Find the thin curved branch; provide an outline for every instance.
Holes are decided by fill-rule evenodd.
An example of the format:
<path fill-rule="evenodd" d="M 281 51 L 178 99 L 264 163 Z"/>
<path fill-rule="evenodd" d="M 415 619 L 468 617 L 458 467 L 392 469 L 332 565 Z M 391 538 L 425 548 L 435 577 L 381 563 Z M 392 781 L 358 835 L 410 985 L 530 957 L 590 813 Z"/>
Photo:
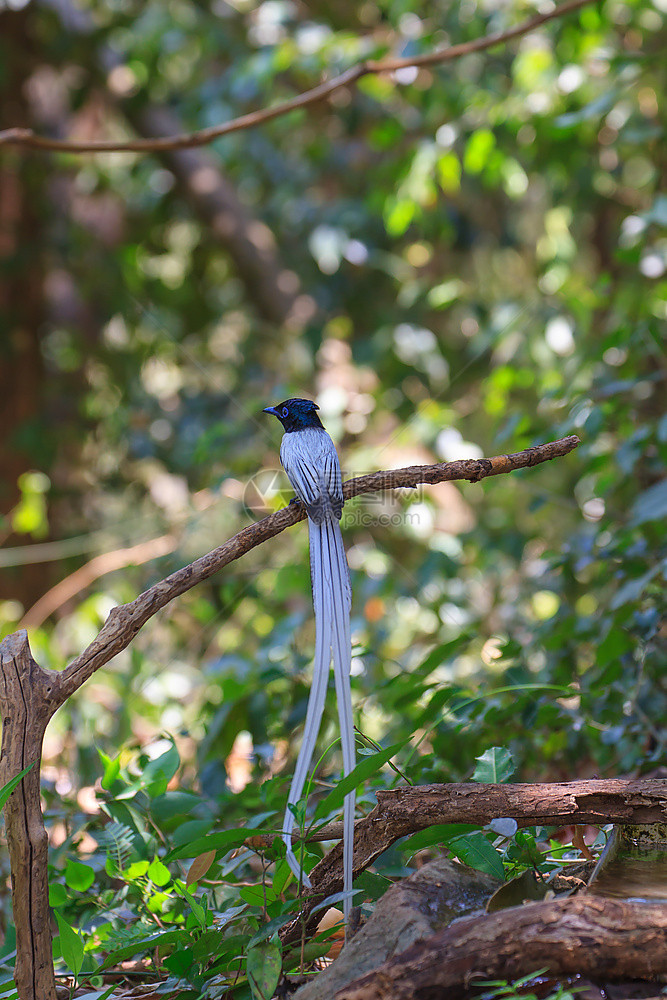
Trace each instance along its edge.
<path fill-rule="evenodd" d="M 305 518 L 305 511 L 300 504 L 294 503 L 245 528 L 225 543 L 149 588 L 130 603 L 113 608 L 96 639 L 58 675 L 56 699 L 60 705 L 97 670 L 126 648 L 143 625 L 172 600 L 205 580 L 258 545 Z M 573 435 L 562 439 L 533 447 L 515 454 L 376 472 L 344 483 L 344 496 L 346 500 L 361 494 L 457 480 L 477 482 L 485 478 L 533 466 L 567 454 L 579 445 L 579 437 Z"/>
<path fill-rule="evenodd" d="M 178 544 L 178 540 L 173 534 L 166 534 L 130 546 L 96 556 L 50 588 L 25 614 L 19 624 L 19 628 L 31 629 L 40 627 L 44 621 L 65 603 L 75 597 L 96 580 L 105 575 L 131 565 L 136 566 L 174 551 Z"/>
<path fill-rule="evenodd" d="M 496 32 L 472 41 L 451 46 L 420 56 L 361 62 L 335 77 L 293 98 L 265 109 L 240 116 L 227 122 L 191 133 L 152 139 L 142 139 L 122 141 L 94 141 L 82 142 L 54 139 L 37 135 L 31 129 L 10 128 L 0 132 L 0 145 L 11 145 L 43 151 L 61 151 L 75 154 L 118 151 L 159 152 L 198 147 L 209 144 L 221 136 L 258 126 L 295 110 L 310 106 L 329 97 L 338 90 L 354 85 L 364 76 L 383 74 L 410 67 L 429 67 L 443 64 L 466 55 L 491 48 L 532 31 L 549 21 L 563 16 L 590 4 L 594 0 L 569 0 L 552 10 L 535 16 L 512 28 L 502 32 Z"/>
<path fill-rule="evenodd" d="M 569 826 L 667 823 L 667 785 L 662 778 L 641 778 L 637 779 L 593 779 L 569 781 L 494 785 L 468 782 L 411 786 L 376 790 L 377 803 L 371 813 L 355 821 L 355 845 L 354 866 L 355 876 L 363 871 L 400 838 L 436 825 L 461 823 L 481 826 L 500 816 L 514 818 L 521 829 L 527 826 Z M 340 878 L 342 853 L 335 846 L 318 864 L 311 874 L 318 899 L 337 891 Z M 343 822 L 334 821 L 306 836 L 308 842 L 341 841 L 343 836 Z M 275 834 L 252 836 L 252 846 L 270 848 Z M 292 839 L 298 840 L 302 834 L 295 832 Z"/>

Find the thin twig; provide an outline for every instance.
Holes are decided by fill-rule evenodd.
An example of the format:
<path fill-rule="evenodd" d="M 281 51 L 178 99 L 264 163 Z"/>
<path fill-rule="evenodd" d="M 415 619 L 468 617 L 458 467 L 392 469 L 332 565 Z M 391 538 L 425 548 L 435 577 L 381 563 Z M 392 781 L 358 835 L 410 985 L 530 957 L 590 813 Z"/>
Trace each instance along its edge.
<path fill-rule="evenodd" d="M 532 31 L 549 21 L 563 16 L 590 4 L 594 0 L 569 0 L 552 10 L 535 16 L 508 30 L 487 35 L 472 41 L 451 46 L 418 56 L 364 61 L 353 66 L 337 76 L 293 98 L 270 107 L 243 115 L 222 124 L 213 126 L 191 133 L 152 139 L 79 141 L 60 140 L 38 135 L 31 129 L 14 127 L 0 132 L 0 145 L 11 145 L 43 151 L 60 151 L 74 154 L 125 151 L 144 152 L 161 152 L 202 146 L 231 133 L 256 127 L 295 110 L 307 107 L 328 98 L 337 91 L 356 84 L 363 76 L 394 72 L 400 69 L 437 66 L 469 54 L 486 50 Z"/>

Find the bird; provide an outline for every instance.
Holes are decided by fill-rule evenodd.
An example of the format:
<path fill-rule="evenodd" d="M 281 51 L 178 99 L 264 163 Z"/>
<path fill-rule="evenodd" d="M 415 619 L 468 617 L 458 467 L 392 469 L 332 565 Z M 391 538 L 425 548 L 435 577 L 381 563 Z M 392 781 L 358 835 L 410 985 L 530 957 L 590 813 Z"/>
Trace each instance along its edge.
<path fill-rule="evenodd" d="M 280 459 L 297 497 L 305 507 L 308 517 L 311 575 L 316 634 L 313 675 L 302 741 L 288 797 L 282 832 L 287 851 L 286 859 L 295 876 L 309 889 L 311 884 L 293 852 L 291 835 L 294 822 L 293 808 L 301 798 L 319 731 L 326 695 L 330 664 L 333 658 L 344 773 L 348 775 L 355 767 L 355 744 L 350 685 L 351 657 L 351 588 L 349 570 L 339 523 L 344 503 L 340 462 L 333 442 L 320 420 L 317 403 L 309 399 L 292 398 L 262 410 L 277 417 L 284 429 L 280 450 Z M 344 921 L 348 927 L 351 908 L 355 794 L 352 790 L 344 798 L 343 861 Z"/>

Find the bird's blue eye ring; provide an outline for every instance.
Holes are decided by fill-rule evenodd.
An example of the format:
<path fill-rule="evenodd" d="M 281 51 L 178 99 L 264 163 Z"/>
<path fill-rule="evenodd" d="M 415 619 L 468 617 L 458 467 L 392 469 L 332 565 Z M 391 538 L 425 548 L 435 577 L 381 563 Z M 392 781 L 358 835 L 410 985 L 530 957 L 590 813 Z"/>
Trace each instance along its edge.
<path fill-rule="evenodd" d="M 283 407 L 281 412 L 283 417 L 287 417 L 289 414 L 289 410 L 287 406 Z"/>

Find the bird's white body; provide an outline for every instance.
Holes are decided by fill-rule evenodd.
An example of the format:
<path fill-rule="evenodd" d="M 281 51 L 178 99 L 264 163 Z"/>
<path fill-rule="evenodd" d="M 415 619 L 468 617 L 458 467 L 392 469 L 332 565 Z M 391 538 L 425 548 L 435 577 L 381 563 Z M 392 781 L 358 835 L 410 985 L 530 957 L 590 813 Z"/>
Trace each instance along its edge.
<path fill-rule="evenodd" d="M 281 461 L 298 497 L 306 505 L 310 519 L 318 521 L 328 513 L 335 514 L 336 520 L 340 517 L 343 502 L 342 479 L 338 456 L 332 440 L 326 431 L 320 428 L 306 428 L 295 432 L 285 433 L 282 439 L 280 451 Z M 321 507 L 321 517 L 317 516 Z"/>
<path fill-rule="evenodd" d="M 290 790 L 282 834 L 287 848 L 287 860 L 296 876 L 311 886 L 292 850 L 291 835 L 294 819 L 290 806 L 296 805 L 302 795 L 318 734 L 325 701 L 330 663 L 333 656 L 344 769 L 346 775 L 354 768 L 355 758 L 350 682 L 351 652 L 350 618 L 351 596 L 349 573 L 339 521 L 343 504 L 342 479 L 339 461 L 334 444 L 326 431 L 320 428 L 309 427 L 284 434 L 280 451 L 281 462 L 299 499 L 303 502 L 308 512 L 312 588 L 316 627 L 316 644 L 311 691 L 307 710 L 303 740 Z M 345 797 L 343 851 L 344 891 L 351 892 L 354 824 L 354 791 Z M 348 895 L 344 901 L 346 921 L 349 915 L 351 900 Z"/>

